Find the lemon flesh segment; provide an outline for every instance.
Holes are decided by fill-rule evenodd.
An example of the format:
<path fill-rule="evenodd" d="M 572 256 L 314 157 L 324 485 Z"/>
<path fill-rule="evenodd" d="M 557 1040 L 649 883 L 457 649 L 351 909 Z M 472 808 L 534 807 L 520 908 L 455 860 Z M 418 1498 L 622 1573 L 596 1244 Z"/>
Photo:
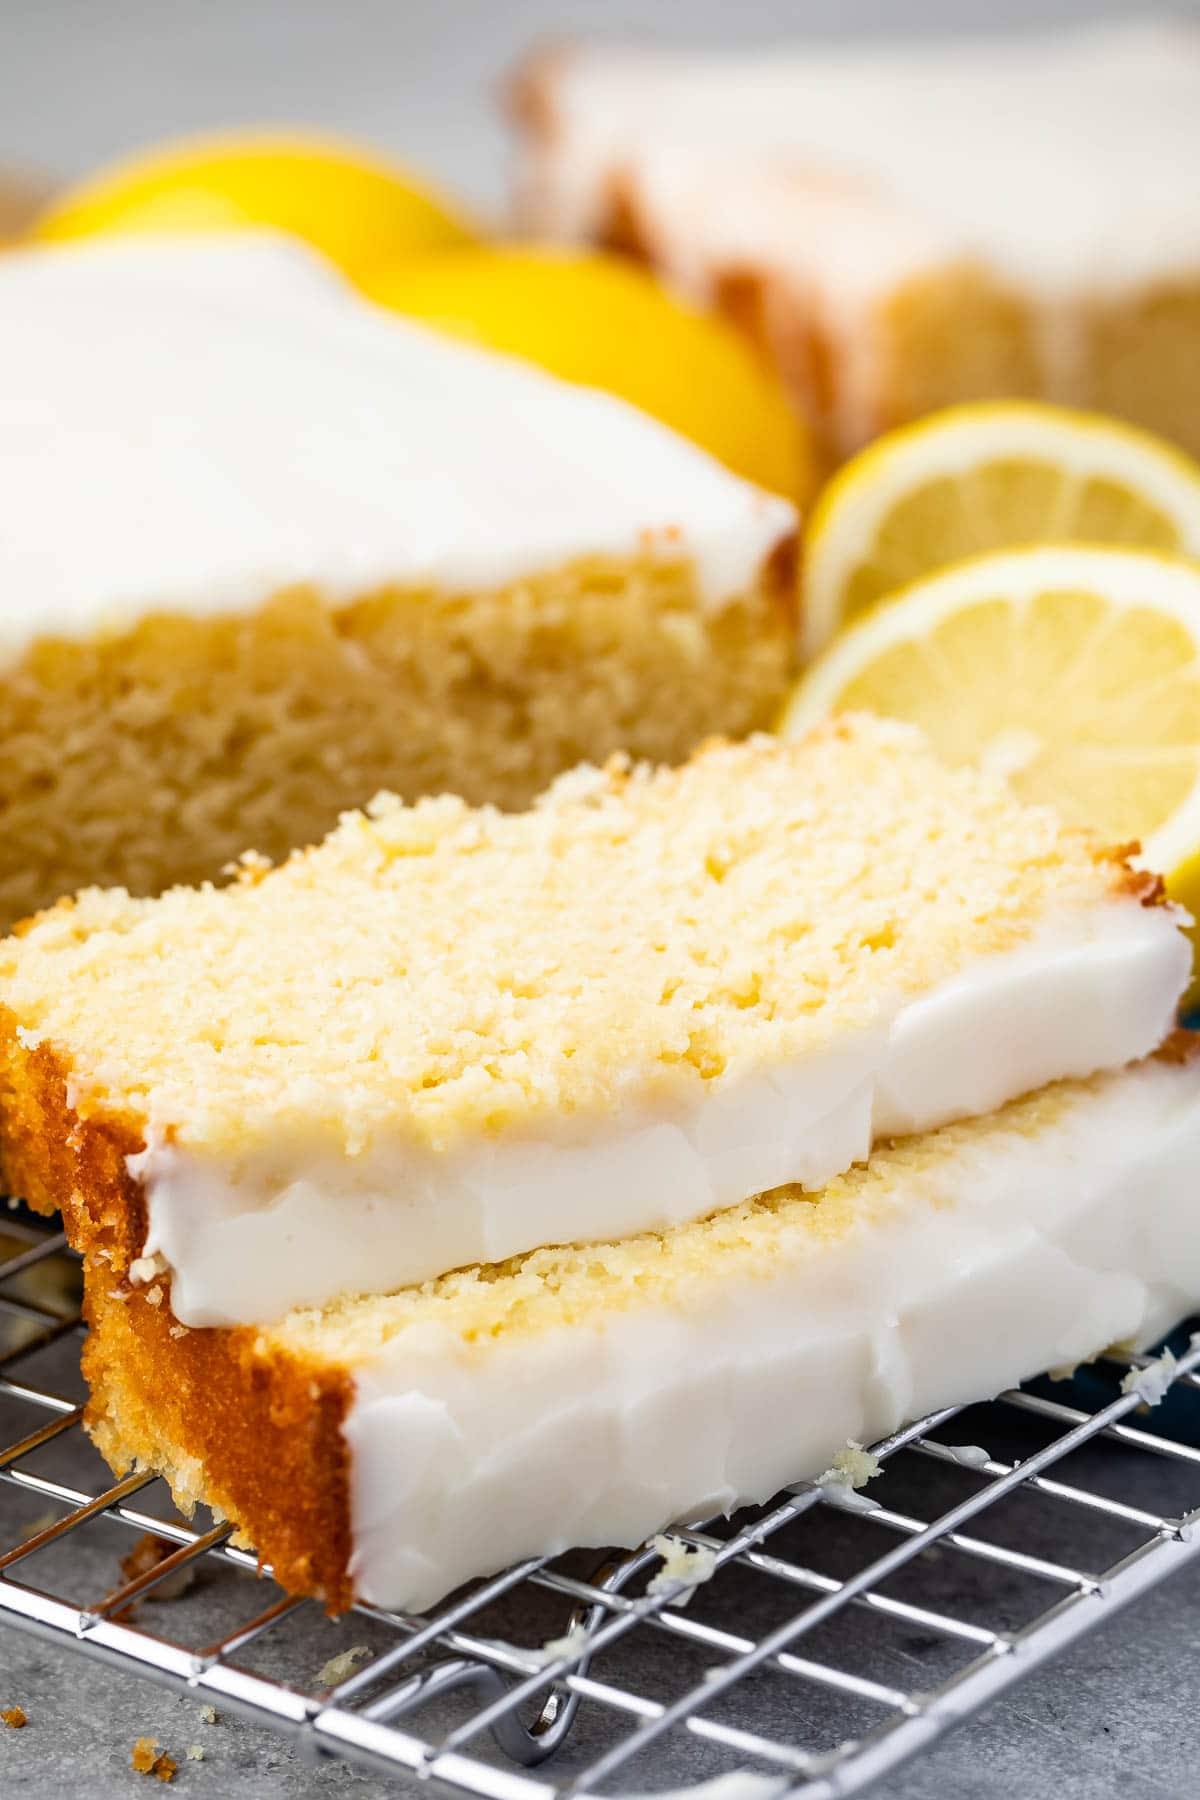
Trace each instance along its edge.
<path fill-rule="evenodd" d="M 473 241 L 476 233 L 458 210 L 406 171 L 356 146 L 305 134 L 251 133 L 188 141 L 152 149 L 106 169 L 62 194 L 35 222 L 33 236 L 40 241 L 56 242 L 109 234 L 215 231 L 254 227 L 277 229 L 306 241 L 358 280 L 379 262 Z"/>
<path fill-rule="evenodd" d="M 1200 554 L 1200 469 L 1180 452 L 1133 428 L 1063 409 L 1028 403 L 998 403 L 951 409 L 884 439 L 850 463 L 832 483 L 812 517 L 805 543 L 806 648 L 814 655 L 842 625 L 852 623 L 888 595 L 938 569 L 976 554 L 1036 543 L 1083 543 Z"/>
<path fill-rule="evenodd" d="M 617 256 L 502 245 L 411 259 L 378 270 L 364 286 L 376 302 L 449 334 L 532 361 L 560 378 L 614 393 L 694 441 L 747 480 L 795 501 L 807 499 L 813 480 L 813 459 L 807 431 L 774 372 L 728 320 L 673 297 L 650 273 Z"/>
<path fill-rule="evenodd" d="M 979 766 L 1003 776 L 1026 801 L 1051 805 L 1069 823 L 1090 827 L 1109 843 L 1141 842 L 1146 865 L 1166 877 L 1169 892 L 1195 914 L 1200 907 L 1200 566 L 1143 552 L 1065 548 L 988 555 L 945 571 L 887 601 L 848 632 L 802 677 L 780 725 L 791 736 L 833 712 L 867 711 L 916 724 L 947 762 Z"/>

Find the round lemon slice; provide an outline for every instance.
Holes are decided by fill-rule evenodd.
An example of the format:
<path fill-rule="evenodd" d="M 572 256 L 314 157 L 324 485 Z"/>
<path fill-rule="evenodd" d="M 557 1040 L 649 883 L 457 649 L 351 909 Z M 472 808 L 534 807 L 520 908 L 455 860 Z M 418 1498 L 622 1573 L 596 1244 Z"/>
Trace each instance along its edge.
<path fill-rule="evenodd" d="M 1035 543 L 1105 544 L 1200 554 L 1200 466 L 1148 433 L 1096 416 L 1034 403 L 973 404 L 950 409 L 889 435 L 849 463 L 829 485 L 811 518 L 805 537 L 803 589 L 804 649 L 811 658 L 843 627 L 885 597 L 938 568 L 981 552 Z"/>
<path fill-rule="evenodd" d="M 948 762 L 973 764 L 1005 775 L 1022 798 L 1052 805 L 1068 823 L 1091 826 L 1109 843 L 1141 842 L 1143 865 L 1165 875 L 1170 894 L 1200 916 L 1200 565 L 1155 553 L 1075 546 L 1044 546 L 972 558 L 912 586 L 853 625 L 801 678 L 779 725 L 791 737 L 834 712 L 865 711 L 916 723 Z"/>
<path fill-rule="evenodd" d="M 695 441 L 743 477 L 796 501 L 807 498 L 813 474 L 808 437 L 777 376 L 725 318 L 676 299 L 650 273 L 613 254 L 496 245 L 406 259 L 378 270 L 363 285 L 374 300 L 447 333 L 530 360 L 566 380 L 604 389 L 621 397 Z"/>
<path fill-rule="evenodd" d="M 34 224 L 34 237 L 48 242 L 111 234 L 209 231 L 258 226 L 282 230 L 307 241 L 356 278 L 379 262 L 472 240 L 473 230 L 451 205 L 403 169 L 358 146 L 320 135 L 264 130 L 187 139 L 147 149 L 96 174 L 58 196 Z"/>

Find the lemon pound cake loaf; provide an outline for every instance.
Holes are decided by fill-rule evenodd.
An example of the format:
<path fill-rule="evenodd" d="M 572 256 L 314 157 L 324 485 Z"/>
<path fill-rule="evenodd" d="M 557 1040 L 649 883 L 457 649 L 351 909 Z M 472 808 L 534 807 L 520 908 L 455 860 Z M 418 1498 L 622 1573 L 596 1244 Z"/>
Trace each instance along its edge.
<path fill-rule="evenodd" d="M 866 1155 L 874 1138 L 988 1110 L 1049 1080 L 1122 1064 L 1153 1049 L 1171 1030 L 1191 950 L 1157 882 L 986 777 L 942 767 L 910 728 L 865 719 L 822 726 L 806 740 L 709 747 L 678 772 L 614 765 L 564 776 L 532 811 L 505 815 L 448 798 L 348 815 L 325 843 L 269 872 L 251 861 L 238 884 L 133 901 L 121 892 L 86 892 L 0 945 L 0 1050 L 6 1066 L 0 1133 L 7 1190 L 64 1211 L 73 1242 L 138 1280 L 170 1270 L 174 1314 L 192 1326 L 262 1321 L 346 1293 L 386 1290 L 551 1243 L 606 1240 L 702 1215 L 791 1180 L 816 1187 Z"/>
<path fill-rule="evenodd" d="M 718 56 L 581 47 L 535 57 L 517 85 L 526 143 L 521 206 L 528 224 L 549 235 L 620 241 L 694 292 L 716 296 L 768 346 L 837 457 L 885 429 L 951 402 L 983 397 L 1042 396 L 1126 416 L 1200 452 L 1200 28 L 1165 22 L 867 50 L 825 46 Z"/>
<path fill-rule="evenodd" d="M 793 655 L 790 507 L 733 477 L 693 446 L 620 401 L 436 335 L 372 306 L 316 257 L 283 239 L 240 233 L 209 238 L 136 238 L 8 255 L 0 264 L 0 478 L 5 524 L 0 536 L 0 923 L 12 921 L 87 882 L 121 883 L 139 894 L 214 875 L 249 845 L 273 857 L 318 838 L 383 785 L 408 796 L 446 790 L 507 806 L 524 804 L 563 768 L 622 749 L 676 762 L 714 730 L 738 736 L 767 721 L 782 695 Z"/>
<path fill-rule="evenodd" d="M 96 1262 L 88 1272 L 90 1429 L 114 1468 L 134 1463 L 166 1474 L 181 1505 L 204 1499 L 240 1524 L 285 1587 L 321 1592 L 335 1610 L 354 1598 L 422 1610 L 465 1579 L 575 1545 L 632 1546 L 674 1520 L 725 1512 L 825 1469 L 849 1438 L 866 1444 L 935 1408 L 984 1398 L 1047 1367 L 1069 1366 L 1120 1340 L 1151 1341 L 1200 1300 L 1200 1239 L 1195 1220 L 1195 1176 L 1200 1156 L 1200 1067 L 1182 1051 L 1126 1071 L 1047 1089 L 994 1115 L 876 1150 L 869 1162 L 815 1195 L 785 1187 L 698 1222 L 581 1251 L 545 1249 L 496 1267 L 464 1269 L 423 1287 L 292 1314 L 271 1327 L 187 1331 L 172 1322 L 167 1284 L 134 1290 Z"/>

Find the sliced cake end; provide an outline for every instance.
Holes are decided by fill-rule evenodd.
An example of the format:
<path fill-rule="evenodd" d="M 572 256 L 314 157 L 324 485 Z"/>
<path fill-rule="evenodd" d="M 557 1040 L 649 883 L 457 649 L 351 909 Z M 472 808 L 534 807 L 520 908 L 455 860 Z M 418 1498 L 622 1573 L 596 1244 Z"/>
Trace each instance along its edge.
<path fill-rule="evenodd" d="M 890 1145 L 815 1196 L 786 1188 L 668 1232 L 580 1250 L 541 1250 L 506 1264 L 460 1271 L 417 1289 L 292 1314 L 272 1328 L 186 1329 L 173 1321 L 167 1282 L 134 1289 L 93 1260 L 88 1276 L 91 1429 L 115 1468 L 136 1462 L 165 1474 L 184 1505 L 202 1497 L 239 1522 L 286 1587 L 321 1591 L 335 1608 L 355 1597 L 420 1610 L 465 1579 L 574 1545 L 632 1545 L 676 1519 L 726 1511 L 824 1469 L 848 1438 L 868 1443 L 934 1408 L 982 1399 L 1045 1368 L 1083 1361 L 1117 1340 L 1150 1341 L 1200 1299 L 1194 1175 L 1200 1159 L 1200 1067 L 1194 1046 L 1181 1039 L 1157 1059 L 1123 1072 L 1050 1088 L 988 1117 Z"/>

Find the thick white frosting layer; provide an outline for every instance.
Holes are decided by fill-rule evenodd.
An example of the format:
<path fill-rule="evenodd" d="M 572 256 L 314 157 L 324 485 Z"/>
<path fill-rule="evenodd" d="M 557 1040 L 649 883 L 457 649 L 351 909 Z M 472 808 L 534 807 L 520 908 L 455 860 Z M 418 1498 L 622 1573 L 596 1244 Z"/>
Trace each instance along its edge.
<path fill-rule="evenodd" d="M 982 960 L 929 992 L 880 1014 L 877 1028 L 794 1066 L 762 1070 L 710 1087 L 688 1111 L 654 1111 L 634 1100 L 603 1121 L 560 1125 L 533 1138 L 498 1138 L 440 1156 L 396 1139 L 378 1139 L 357 1158 L 278 1140 L 231 1160 L 157 1141 L 128 1161 L 147 1198 L 148 1230 L 144 1253 L 171 1268 L 173 1311 L 188 1326 L 270 1322 L 294 1306 L 321 1304 L 343 1293 L 383 1293 L 468 1264 L 497 1261 L 544 1244 L 609 1239 L 669 1226 L 794 1180 L 815 1189 L 866 1156 L 873 1141 L 984 1112 L 1050 1081 L 1122 1065 L 1153 1050 L 1170 1028 L 1190 969 L 1190 949 L 1171 908 L 1145 908 L 1132 900 L 1112 900 L 1046 925 L 1027 946 Z"/>
<path fill-rule="evenodd" d="M 701 174 L 690 186 L 698 224 L 774 265 L 831 255 L 868 280 L 893 279 L 898 268 L 964 254 L 983 256 L 1024 282 L 1073 293 L 1200 265 L 1200 30 L 1163 19 L 972 39 L 862 47 L 824 44 L 717 55 L 584 48 L 551 64 L 526 181 L 545 225 L 569 233 L 587 233 L 603 222 L 613 175 L 629 170 L 651 188 Z M 741 184 L 744 205 L 730 208 L 728 183 L 715 197 L 709 184 L 724 171 Z M 769 183 L 766 205 L 755 195 L 748 172 Z"/>
<path fill-rule="evenodd" d="M 1075 404 L 1090 399 L 1082 308 L 1160 282 L 1200 274 L 1200 30 L 1181 22 L 1153 21 L 1003 37 L 863 48 L 825 45 L 713 56 L 584 48 L 546 65 L 539 129 L 528 140 L 521 185 L 526 222 L 550 236 L 587 237 L 604 228 L 618 194 L 655 262 L 689 292 L 710 297 L 728 273 L 758 276 L 769 334 L 785 367 L 819 413 L 832 405 L 831 431 L 846 454 L 884 427 L 879 400 L 888 380 L 879 308 L 903 282 L 951 267 L 980 267 L 1030 300 L 1042 388 L 1049 397 Z M 827 347 L 816 376 L 807 363 L 810 340 Z M 831 401 L 827 363 L 836 371 Z"/>
<path fill-rule="evenodd" d="M 359 1375 L 345 1431 L 352 1458 L 352 1576 L 359 1596 L 382 1605 L 423 1609 L 461 1582 L 527 1556 L 579 1546 L 635 1545 L 672 1520 L 732 1510 L 824 1468 L 849 1437 L 868 1443 L 934 1408 L 984 1398 L 1045 1368 L 1075 1364 L 1118 1340 L 1150 1341 L 1200 1300 L 1197 1170 L 1200 1165 L 1200 1068 L 1153 1064 L 1126 1073 L 1081 1096 L 1035 1136 L 984 1132 L 875 1217 L 828 1246 L 815 1242 L 782 1257 L 777 1268 L 706 1284 L 704 1301 L 615 1312 L 589 1322 L 468 1345 L 437 1327 L 403 1333 Z"/>
<path fill-rule="evenodd" d="M 527 364 L 458 344 L 367 303 L 321 260 L 287 240 L 262 233 L 193 238 L 135 238 L 7 255 L 0 262 L 0 481 L 6 525 L 0 535 L 0 656 L 17 656 L 36 635 L 75 637 L 126 626 L 149 612 L 208 614 L 253 609 L 277 592 L 303 583 L 335 606 L 388 585 L 457 589 L 498 586 L 591 555 L 691 558 L 704 600 L 716 608 L 753 584 L 767 555 L 796 525 L 791 507 L 739 480 L 690 443 L 614 397 L 561 382 Z"/>

